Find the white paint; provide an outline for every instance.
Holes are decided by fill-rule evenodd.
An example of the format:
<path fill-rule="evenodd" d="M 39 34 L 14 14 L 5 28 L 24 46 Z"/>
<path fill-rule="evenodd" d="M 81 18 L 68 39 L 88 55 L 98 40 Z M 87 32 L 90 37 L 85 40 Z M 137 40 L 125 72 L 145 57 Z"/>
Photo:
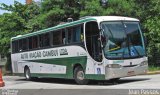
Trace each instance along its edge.
<path fill-rule="evenodd" d="M 78 46 L 66 46 L 64 47 L 55 48 L 45 49 L 39 50 L 26 52 L 13 54 L 11 55 L 12 61 L 13 74 L 14 73 L 24 73 L 24 68 L 25 66 L 29 66 L 31 73 L 46 73 L 65 74 L 66 72 L 67 67 L 66 66 L 50 64 L 40 63 L 30 62 L 26 60 L 38 60 L 43 59 L 62 58 L 73 57 L 86 56 L 86 52 L 82 47 Z M 58 51 L 58 55 L 54 56 L 46 56 L 44 55 L 43 57 L 43 52 L 46 51 L 50 51 L 52 50 L 56 50 Z M 29 57 L 29 55 L 33 53 L 36 52 L 41 53 L 41 56 L 39 57 Z M 66 49 L 68 53 L 68 55 L 60 55 L 61 49 Z M 28 57 L 23 57 L 22 59 L 22 55 L 26 56 L 27 55 Z"/>
<path fill-rule="evenodd" d="M 25 66 L 29 66 L 31 74 L 32 73 L 41 73 L 45 74 L 43 73 L 52 74 L 66 74 L 66 66 L 57 65 L 51 64 L 37 63 L 24 61 L 20 61 L 18 64 L 20 65 L 18 65 L 19 73 L 24 73 L 24 68 Z"/>
<path fill-rule="evenodd" d="M 26 60 L 37 60 L 41 59 L 64 58 L 72 57 L 87 56 L 87 60 L 85 73 L 88 74 L 105 74 L 105 68 L 107 64 L 111 64 L 115 63 L 113 62 L 118 60 L 107 60 L 103 54 L 103 61 L 101 62 L 96 62 L 86 51 L 86 50 L 79 46 L 63 46 L 65 47 L 60 47 L 47 49 L 32 51 L 20 53 L 13 54 L 11 55 L 12 59 L 12 63 L 13 73 L 23 73 L 24 71 L 24 66 L 26 66 L 26 65 L 30 67 L 31 73 L 52 73 L 61 74 L 65 74 L 66 72 L 67 67 L 65 66 L 49 64 L 39 63 L 29 62 Z M 96 19 L 98 23 L 99 23 L 103 21 L 115 21 L 119 20 L 134 21 L 139 21 L 138 19 L 126 17 L 114 16 L 96 16 L 94 17 L 90 17 L 88 18 L 92 18 Z M 117 63 L 123 66 L 130 65 L 130 62 L 132 62 L 132 65 L 139 64 L 142 62 L 147 60 L 147 57 L 143 57 L 145 58 L 131 59 L 125 60 L 121 63 Z M 52 51 L 53 55 L 52 53 L 53 56 L 46 56 L 47 54 L 47 51 Z M 30 54 L 34 55 L 35 53 L 36 57 L 35 56 L 30 57 Z M 59 54 L 64 54 L 63 53 L 68 55 L 61 55 Z M 84 36 L 84 40 L 86 40 L 85 38 Z M 85 30 L 85 25 L 84 28 Z M 85 37 L 85 32 L 84 35 Z M 66 51 L 67 49 L 67 53 Z M 46 53 L 44 53 L 45 51 Z M 22 56 L 23 54 L 23 58 Z"/>
<path fill-rule="evenodd" d="M 122 66 L 126 66 L 131 65 L 132 62 L 132 65 L 139 65 L 140 63 L 148 60 L 147 57 L 143 57 L 143 58 L 130 59 L 120 60 L 105 60 L 105 66 L 108 64 L 120 64 Z M 123 62 L 114 63 L 117 61 L 121 61 Z"/>

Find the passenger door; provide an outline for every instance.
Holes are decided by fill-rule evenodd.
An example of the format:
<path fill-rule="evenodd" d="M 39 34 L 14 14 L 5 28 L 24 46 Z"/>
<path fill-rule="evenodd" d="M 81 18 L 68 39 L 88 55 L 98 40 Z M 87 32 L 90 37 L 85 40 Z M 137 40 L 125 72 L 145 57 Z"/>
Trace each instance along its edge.
<path fill-rule="evenodd" d="M 85 26 L 85 32 L 86 42 L 86 46 L 88 53 L 89 54 L 91 58 L 88 59 L 92 59 L 94 66 L 95 75 L 96 74 L 102 74 L 103 65 L 102 62 L 102 54 L 101 43 L 99 39 L 100 35 L 98 26 L 97 22 L 93 21 L 89 22 L 87 22 Z"/>

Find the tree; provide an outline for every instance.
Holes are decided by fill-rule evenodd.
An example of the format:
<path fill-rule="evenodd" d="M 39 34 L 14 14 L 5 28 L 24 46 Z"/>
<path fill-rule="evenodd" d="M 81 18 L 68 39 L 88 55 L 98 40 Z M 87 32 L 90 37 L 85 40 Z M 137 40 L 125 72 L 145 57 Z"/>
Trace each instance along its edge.
<path fill-rule="evenodd" d="M 11 12 L 12 13 L 5 13 L 2 15 L 0 15 L 0 50 L 1 48 L 0 54 L 5 54 L 3 55 L 7 56 L 7 62 L 5 66 L 6 70 L 11 70 L 10 49 L 10 43 L 11 37 L 16 37 L 14 36 L 25 34 L 31 32 L 32 32 L 37 29 L 37 26 L 34 26 L 35 22 L 31 24 L 31 19 L 33 19 L 38 15 L 40 14 L 40 11 L 38 6 L 34 3 L 33 3 L 30 5 L 24 5 L 16 1 L 14 1 L 14 5 L 10 5 L 2 4 L 0 8 L 4 10 L 7 10 Z"/>
<path fill-rule="evenodd" d="M 24 5 L 16 1 L 15 0 L 14 5 L 9 5 L 2 4 L 1 9 L 7 10 L 11 12 L 12 13 L 6 13 L 2 15 L 0 15 L 0 46 L 1 52 L 6 53 L 9 51 L 9 47 L 10 39 L 11 37 L 19 35 L 36 31 L 42 29 L 55 26 L 61 22 L 66 22 L 68 18 L 72 17 L 75 21 L 81 17 L 86 16 L 105 16 L 112 15 L 125 16 L 134 17 L 140 19 L 141 22 L 143 27 L 144 27 L 143 31 L 145 31 L 145 35 L 148 39 L 149 43 L 147 47 L 147 51 L 150 58 L 151 60 L 155 57 L 153 53 L 154 53 L 155 47 L 159 52 L 160 50 L 160 37 L 159 39 L 160 31 L 160 1 L 158 0 L 108 0 L 108 4 L 106 6 L 102 6 L 100 2 L 100 0 L 44 0 L 41 5 L 41 7 L 37 6 L 34 2 L 30 5 Z"/>
<path fill-rule="evenodd" d="M 30 5 L 24 5 L 16 1 L 14 1 L 14 5 L 9 5 L 9 6 L 5 4 L 2 4 L 0 8 L 4 10 L 7 10 L 12 12 L 10 13 L 4 13 L 4 14 L 0 16 L 0 49 L 1 49 L 0 53 L 7 54 L 9 51 L 10 45 L 10 41 L 11 37 L 16 37 L 14 36 L 25 34 L 29 32 L 35 27 L 32 26 L 31 28 L 29 24 L 28 24 L 30 20 L 31 19 L 32 19 L 40 13 L 39 11 L 39 7 L 34 3 Z"/>
<path fill-rule="evenodd" d="M 79 5 L 78 0 L 44 0 L 46 1 L 42 2 L 41 10 L 41 14 L 39 18 L 40 20 L 41 18 L 41 22 L 44 23 L 45 28 L 46 27 L 52 27 L 60 23 L 61 22 L 66 22 L 67 18 L 71 18 L 70 17 L 74 19 L 75 20 L 77 20 L 79 17 L 80 8 Z"/>
<path fill-rule="evenodd" d="M 88 0 L 90 1 L 85 1 L 85 6 L 83 10 L 82 10 L 80 14 L 81 14 L 81 16 L 103 16 L 101 15 L 107 16 L 112 15 L 116 15 L 121 16 L 119 15 L 126 16 L 130 16 L 134 14 L 135 10 L 134 11 L 135 4 L 133 0 L 109 0 L 107 5 L 105 6 L 107 7 L 103 7 L 100 3 L 100 0 Z"/>
<path fill-rule="evenodd" d="M 160 53 L 160 8 L 159 4 L 160 6 L 160 1 L 158 0 L 151 0 L 149 3 L 147 12 L 148 14 L 145 18 L 144 22 L 144 26 L 146 31 L 144 32 L 146 32 L 145 35 L 147 36 L 149 44 L 148 42 L 148 45 L 147 50 L 149 58 L 150 58 L 151 63 L 155 63 L 153 64 L 157 63 L 155 62 L 157 57 L 158 56 L 154 54 L 156 53 Z"/>

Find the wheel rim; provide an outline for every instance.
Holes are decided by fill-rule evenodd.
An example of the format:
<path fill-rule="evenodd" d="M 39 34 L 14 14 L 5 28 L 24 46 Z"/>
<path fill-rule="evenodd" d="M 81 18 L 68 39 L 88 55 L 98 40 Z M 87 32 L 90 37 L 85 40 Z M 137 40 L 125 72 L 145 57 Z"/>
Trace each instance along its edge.
<path fill-rule="evenodd" d="M 77 74 L 77 79 L 82 80 L 84 80 L 84 72 L 83 71 L 79 71 Z"/>
<path fill-rule="evenodd" d="M 30 77 L 30 73 L 28 69 L 26 71 L 25 77 L 26 75 L 26 79 L 29 79 Z"/>

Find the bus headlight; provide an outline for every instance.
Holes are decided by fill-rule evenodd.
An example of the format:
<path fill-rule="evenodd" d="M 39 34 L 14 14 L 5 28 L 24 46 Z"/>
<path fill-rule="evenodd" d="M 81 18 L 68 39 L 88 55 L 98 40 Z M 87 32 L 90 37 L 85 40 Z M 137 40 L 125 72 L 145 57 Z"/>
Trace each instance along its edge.
<path fill-rule="evenodd" d="M 121 68 L 122 66 L 118 64 L 109 64 L 105 67 L 110 68 Z"/>
<path fill-rule="evenodd" d="M 140 66 L 148 65 L 148 61 L 144 61 L 140 63 Z"/>

